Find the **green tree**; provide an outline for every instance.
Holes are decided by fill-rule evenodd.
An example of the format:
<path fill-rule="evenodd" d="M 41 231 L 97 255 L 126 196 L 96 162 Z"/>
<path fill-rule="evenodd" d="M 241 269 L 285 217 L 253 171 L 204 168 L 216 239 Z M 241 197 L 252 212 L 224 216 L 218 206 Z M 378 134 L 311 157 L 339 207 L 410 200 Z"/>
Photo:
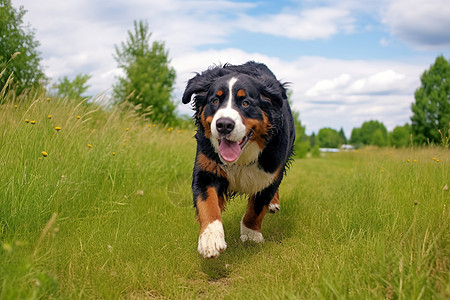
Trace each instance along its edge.
<path fill-rule="evenodd" d="M 331 128 L 323 128 L 321 129 L 320 129 L 317 135 L 317 141 L 320 147 L 323 148 L 337 148 L 345 142 L 340 135 L 339 132 Z"/>
<path fill-rule="evenodd" d="M 299 116 L 299 112 L 293 111 L 294 122 L 295 126 L 296 134 L 296 139 L 294 143 L 294 148 L 295 156 L 299 158 L 305 158 L 310 148 L 310 144 L 309 139 L 305 132 L 306 128 L 305 126 L 302 126 L 301 121 Z"/>
<path fill-rule="evenodd" d="M 398 126 L 394 128 L 392 132 L 389 133 L 389 144 L 398 148 L 408 146 L 410 143 L 411 126 L 407 123 L 403 126 Z"/>
<path fill-rule="evenodd" d="M 376 146 L 380 147 L 388 145 L 387 144 L 387 139 L 383 133 L 382 129 L 378 128 L 373 132 L 371 142 L 370 144 Z"/>
<path fill-rule="evenodd" d="M 40 62 L 41 60 L 40 53 L 37 49 L 40 43 L 33 38 L 35 33 L 29 26 L 23 26 L 23 17 L 27 11 L 21 6 L 17 11 L 11 4 L 11 0 L 0 0 L 0 72 L 4 70 L 3 76 L 0 76 L 0 90 L 5 86 L 11 73 L 13 80 L 9 83 L 18 95 L 26 88 L 36 87 L 44 85 L 47 79 L 43 72 Z M 21 53 L 11 60 L 12 56 L 17 52 Z"/>
<path fill-rule="evenodd" d="M 350 143 L 358 148 L 364 145 L 361 140 L 361 128 L 353 128 L 352 131 L 350 139 Z"/>
<path fill-rule="evenodd" d="M 84 75 L 80 74 L 75 77 L 73 81 L 72 81 L 66 76 L 61 77 L 58 81 L 58 83 L 54 85 L 56 92 L 57 96 L 63 98 L 69 98 L 67 99 L 72 100 L 81 101 L 87 97 L 82 95 L 89 87 L 86 82 L 92 77 L 89 75 Z"/>
<path fill-rule="evenodd" d="M 113 88 L 113 95 L 117 102 L 121 102 L 127 100 L 135 104 L 140 104 L 143 112 L 147 107 L 151 107 L 151 113 L 150 117 L 152 120 L 166 122 L 174 122 L 176 118 L 175 113 L 175 105 L 171 100 L 171 96 L 176 75 L 174 69 L 169 66 L 168 53 L 164 47 L 164 43 L 160 42 L 153 42 L 151 48 L 149 43 L 151 35 L 149 31 L 148 23 L 143 21 L 134 21 L 134 32 L 128 31 L 128 40 L 121 43 L 120 47 L 116 45 L 115 50 L 116 53 L 114 57 L 120 67 L 124 72 L 124 77 L 118 78 L 118 82 Z"/>
<path fill-rule="evenodd" d="M 356 146 L 366 145 L 387 146 L 388 142 L 388 133 L 386 128 L 384 124 L 378 121 L 370 120 L 372 121 L 367 121 L 362 124 L 361 128 L 353 128 L 351 136 L 350 143 Z"/>
<path fill-rule="evenodd" d="M 310 142 L 311 148 L 314 148 L 316 145 L 316 136 L 315 132 L 313 132 L 310 137 Z"/>
<path fill-rule="evenodd" d="M 446 60 L 442 55 L 436 58 L 434 65 L 430 66 L 429 70 L 424 71 L 421 77 L 421 86 L 415 92 L 415 101 L 412 106 L 411 128 L 414 142 L 420 144 L 428 142 L 434 143 L 438 143 L 442 142 L 442 136 L 449 136 L 450 124 L 450 60 Z"/>
<path fill-rule="evenodd" d="M 342 142 L 343 140 L 343 144 L 347 144 L 347 139 L 345 135 L 345 133 L 342 127 L 339 132 L 339 137 L 340 135 Z"/>

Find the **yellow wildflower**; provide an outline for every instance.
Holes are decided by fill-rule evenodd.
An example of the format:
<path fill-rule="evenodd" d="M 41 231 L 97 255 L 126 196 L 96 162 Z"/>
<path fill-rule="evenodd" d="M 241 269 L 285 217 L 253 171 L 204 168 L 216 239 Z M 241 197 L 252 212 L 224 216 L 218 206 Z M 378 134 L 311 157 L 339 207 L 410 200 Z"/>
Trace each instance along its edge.
<path fill-rule="evenodd" d="M 129 128 L 126 128 L 126 131 L 129 131 Z"/>
<path fill-rule="evenodd" d="M 112 152 L 113 157 L 116 153 L 114 152 Z"/>
<path fill-rule="evenodd" d="M 13 251 L 13 247 L 9 244 L 7 243 L 2 243 L 2 246 L 3 250 L 4 250 L 9 253 L 10 253 Z"/>
<path fill-rule="evenodd" d="M 87 147 L 92 148 L 92 145 L 90 144 L 87 145 L 89 146 Z"/>
<path fill-rule="evenodd" d="M 34 125 L 36 122 L 37 121 L 34 120 L 30 121 L 30 123 Z"/>
<path fill-rule="evenodd" d="M 50 101 L 52 99 L 48 98 L 47 97 L 47 101 Z"/>
<path fill-rule="evenodd" d="M 77 118 L 78 119 L 80 119 L 82 117 L 78 115 Z"/>
<path fill-rule="evenodd" d="M 61 127 L 57 127 L 59 126 L 55 127 L 56 132 L 57 131 L 60 131 L 61 129 Z"/>
<path fill-rule="evenodd" d="M 409 163 L 410 161 L 410 159 L 405 160 Z"/>
<path fill-rule="evenodd" d="M 53 117 L 50 115 L 48 115 L 48 119 L 51 119 Z"/>
<path fill-rule="evenodd" d="M 44 151 L 42 151 L 41 154 L 45 157 L 49 156 L 48 155 L 48 153 Z"/>
<path fill-rule="evenodd" d="M 18 106 L 19 105 L 14 105 L 14 109 L 15 107 L 17 110 Z"/>
<path fill-rule="evenodd" d="M 25 122 L 28 123 L 30 122 L 29 119 L 25 119 Z"/>

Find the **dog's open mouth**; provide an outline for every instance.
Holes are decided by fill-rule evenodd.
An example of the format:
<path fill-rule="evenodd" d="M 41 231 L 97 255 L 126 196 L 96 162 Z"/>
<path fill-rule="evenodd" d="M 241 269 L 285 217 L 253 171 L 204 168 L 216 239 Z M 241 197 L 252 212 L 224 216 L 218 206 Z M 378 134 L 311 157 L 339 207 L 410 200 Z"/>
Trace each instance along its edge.
<path fill-rule="evenodd" d="M 248 134 L 241 139 L 241 140 L 237 142 L 228 140 L 229 139 L 223 138 L 219 139 L 219 149 L 218 149 L 221 156 L 226 162 L 231 162 L 229 163 L 236 161 L 239 157 L 241 153 L 243 148 L 247 143 L 250 139 L 253 132 L 253 130 L 249 130 Z"/>

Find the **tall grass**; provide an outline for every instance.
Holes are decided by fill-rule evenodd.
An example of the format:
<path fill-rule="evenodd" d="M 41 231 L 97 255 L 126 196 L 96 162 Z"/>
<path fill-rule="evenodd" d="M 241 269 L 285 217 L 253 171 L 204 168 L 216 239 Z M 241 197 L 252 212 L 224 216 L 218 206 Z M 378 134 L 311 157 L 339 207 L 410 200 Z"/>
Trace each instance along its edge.
<path fill-rule="evenodd" d="M 450 156 L 446 148 L 370 149 L 295 161 L 281 187 L 281 213 L 266 216 L 263 225 L 265 244 L 241 243 L 239 237 L 239 222 L 247 202 L 240 196 L 229 203 L 223 217 L 228 249 L 216 260 L 204 260 L 195 252 L 199 226 L 195 221 L 190 185 L 195 146 L 193 131 L 174 129 L 150 123 L 135 113 L 133 107 L 123 107 L 105 111 L 95 105 L 47 98 L 43 92 L 37 91 L 21 96 L 3 96 L 0 115 L 0 299 L 34 298 L 83 299 L 96 298 L 199 298 L 352 299 L 444 299 L 450 297 L 449 268 L 450 258 L 449 191 L 444 188 L 449 184 Z"/>

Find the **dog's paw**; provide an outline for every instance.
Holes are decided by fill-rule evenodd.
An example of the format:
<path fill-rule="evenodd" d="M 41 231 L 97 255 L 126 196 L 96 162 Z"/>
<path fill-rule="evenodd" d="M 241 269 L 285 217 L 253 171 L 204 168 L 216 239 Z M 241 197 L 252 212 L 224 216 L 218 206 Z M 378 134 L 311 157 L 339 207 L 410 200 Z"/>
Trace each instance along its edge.
<path fill-rule="evenodd" d="M 276 213 L 276 212 L 280 211 L 280 204 L 276 203 L 278 204 L 274 204 L 270 203 L 268 206 L 268 212 L 272 213 Z"/>
<path fill-rule="evenodd" d="M 216 220 L 209 224 L 199 237 L 198 244 L 198 250 L 199 254 L 206 258 L 213 258 L 218 257 L 220 253 L 226 249 L 227 245 L 225 241 L 225 237 L 222 223 L 218 220 Z"/>
<path fill-rule="evenodd" d="M 249 240 L 258 243 L 262 243 L 264 242 L 264 238 L 261 232 L 248 228 L 243 224 L 242 220 L 241 219 L 240 234 L 241 232 L 240 238 L 242 242 L 248 241 Z"/>

